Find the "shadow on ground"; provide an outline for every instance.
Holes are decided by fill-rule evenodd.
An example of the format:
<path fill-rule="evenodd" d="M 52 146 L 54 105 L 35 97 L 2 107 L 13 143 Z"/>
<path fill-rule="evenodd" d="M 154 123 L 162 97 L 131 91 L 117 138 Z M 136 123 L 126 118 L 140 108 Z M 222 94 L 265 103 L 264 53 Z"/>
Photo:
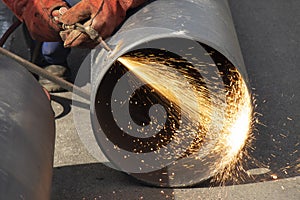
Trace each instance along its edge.
<path fill-rule="evenodd" d="M 139 199 L 155 199 L 159 200 L 162 199 L 174 199 L 172 189 L 164 189 L 147 186 L 147 189 L 145 189 L 146 186 L 124 173 L 112 169 L 100 163 L 93 164 L 88 164 L 71 166 L 57 167 L 54 169 L 52 199 L 54 200 L 67 199 Z"/>

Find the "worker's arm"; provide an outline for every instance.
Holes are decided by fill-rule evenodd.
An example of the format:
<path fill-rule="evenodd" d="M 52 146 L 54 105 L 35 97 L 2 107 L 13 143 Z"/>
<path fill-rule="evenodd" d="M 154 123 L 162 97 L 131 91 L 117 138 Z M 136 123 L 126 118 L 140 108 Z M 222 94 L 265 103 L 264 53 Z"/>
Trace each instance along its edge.
<path fill-rule="evenodd" d="M 61 40 L 59 34 L 60 28 L 57 23 L 53 20 L 52 13 L 55 9 L 62 7 L 67 7 L 67 3 L 62 0 L 2 0 L 14 13 L 21 21 L 25 23 L 30 33 L 33 38 L 39 41 L 57 41 Z"/>
<path fill-rule="evenodd" d="M 104 39 L 111 35 L 116 28 L 118 26 L 122 23 L 126 16 L 127 10 L 134 8 L 146 2 L 148 0 L 81 0 L 80 2 L 65 12 L 60 19 L 61 22 L 67 25 L 71 25 L 77 23 L 84 23 L 85 26 L 90 26 L 96 30 L 100 35 Z M 99 43 L 90 39 L 88 35 L 85 34 L 78 31 L 64 31 L 61 35 L 63 40 L 65 41 L 65 46 L 70 47 L 76 46 L 93 48 Z"/>

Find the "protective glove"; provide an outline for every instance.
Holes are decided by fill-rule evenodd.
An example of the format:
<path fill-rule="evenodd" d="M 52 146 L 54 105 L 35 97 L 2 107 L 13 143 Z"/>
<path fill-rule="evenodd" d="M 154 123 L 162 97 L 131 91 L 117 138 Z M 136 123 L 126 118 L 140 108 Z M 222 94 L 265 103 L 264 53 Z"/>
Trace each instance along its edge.
<path fill-rule="evenodd" d="M 9 0 L 2 0 L 14 13 L 21 21 L 25 23 L 33 39 L 40 41 L 62 41 L 59 34 L 60 30 L 60 27 L 57 22 L 53 19 L 52 12 L 57 9 L 61 7 L 68 7 L 66 3 L 62 0 L 13 0 L 15 1 Z"/>
<path fill-rule="evenodd" d="M 127 10 L 139 6 L 147 0 L 82 0 L 74 6 L 68 10 L 61 16 L 60 21 L 61 22 L 67 25 L 72 25 L 76 23 L 80 23 L 86 26 L 90 26 L 96 30 L 100 35 L 104 39 L 110 36 L 118 25 L 120 25 L 125 18 Z M 71 47 L 78 46 L 84 48 L 92 48 L 96 46 L 99 42 L 91 40 L 89 36 L 76 30 L 61 31 L 61 36 L 64 41 L 65 47 Z"/>

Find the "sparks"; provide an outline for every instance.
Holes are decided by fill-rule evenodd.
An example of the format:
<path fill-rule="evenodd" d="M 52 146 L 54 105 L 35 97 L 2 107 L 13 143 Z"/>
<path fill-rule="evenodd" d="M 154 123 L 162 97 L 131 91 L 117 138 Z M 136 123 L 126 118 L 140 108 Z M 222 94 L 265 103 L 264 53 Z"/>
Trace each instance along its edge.
<path fill-rule="evenodd" d="M 180 132 L 174 130 L 176 136 L 172 142 L 178 144 L 188 136 L 196 138 L 187 150 L 185 156 L 189 156 L 197 154 L 203 143 L 209 138 L 215 140 L 215 145 L 211 145 L 206 152 L 216 154 L 216 161 L 212 164 L 206 165 L 215 174 L 222 174 L 221 180 L 229 177 L 232 170 L 242 158 L 243 152 L 242 152 L 250 137 L 253 117 L 253 108 L 250 94 L 247 86 L 241 74 L 234 68 L 228 69 L 228 77 L 229 83 L 224 87 L 213 82 L 206 85 L 205 86 L 199 76 L 195 76 L 192 65 L 185 61 L 169 58 L 166 60 L 155 58 L 155 55 L 150 56 L 140 56 L 141 52 L 138 56 L 125 56 L 118 59 L 119 62 L 146 83 L 150 84 L 153 89 L 161 95 L 175 103 L 173 108 L 182 111 L 183 120 L 190 122 L 184 125 Z M 207 66 L 217 66 L 213 63 L 206 63 Z M 177 63 L 182 66 L 171 67 Z M 220 72 L 219 76 L 224 76 L 224 72 Z M 213 76 L 212 80 L 218 79 Z M 200 158 L 196 155 L 194 159 Z M 225 95 L 225 100 L 221 98 Z M 207 74 L 204 70 L 203 74 Z M 218 123 L 211 123 L 213 121 Z"/>

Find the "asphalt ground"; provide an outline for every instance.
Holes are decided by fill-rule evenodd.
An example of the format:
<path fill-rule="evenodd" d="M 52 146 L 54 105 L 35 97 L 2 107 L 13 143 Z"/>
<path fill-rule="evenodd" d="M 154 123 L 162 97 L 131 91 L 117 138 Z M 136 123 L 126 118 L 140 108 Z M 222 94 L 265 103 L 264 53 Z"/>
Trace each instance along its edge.
<path fill-rule="evenodd" d="M 300 78 L 300 49 L 300 1 L 294 0 L 272 0 L 268 1 L 254 0 L 250 1 L 244 0 L 229 0 L 235 25 L 247 69 L 251 87 L 256 99 L 258 107 L 256 111 L 262 115 L 258 118 L 262 124 L 258 124 L 254 133 L 253 151 L 250 155 L 256 163 L 247 163 L 251 167 L 264 166 L 271 170 L 268 174 L 259 175 L 238 184 L 227 183 L 226 186 L 216 187 L 207 182 L 190 188 L 169 189 L 150 187 L 123 173 L 110 168 L 101 162 L 93 158 L 81 141 L 75 128 L 73 117 L 72 94 L 68 92 L 52 94 L 52 103 L 56 116 L 56 137 L 52 192 L 52 199 L 158 199 L 271 199 L 289 199 L 296 200 L 300 199 L 299 144 L 300 140 Z M 28 59 L 28 53 L 20 30 L 10 39 L 8 47 L 14 52 Z M 78 68 L 88 52 L 83 50 L 74 49 L 68 60 L 73 69 L 74 77 Z"/>

